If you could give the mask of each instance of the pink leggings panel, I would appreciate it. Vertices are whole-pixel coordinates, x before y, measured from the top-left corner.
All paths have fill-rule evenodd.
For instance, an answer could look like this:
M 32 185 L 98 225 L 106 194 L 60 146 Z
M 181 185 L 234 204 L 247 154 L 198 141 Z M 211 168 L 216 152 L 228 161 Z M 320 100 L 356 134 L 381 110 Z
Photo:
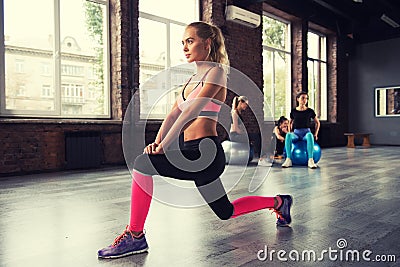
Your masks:
M 270 208 L 274 208 L 275 204 L 275 198 L 273 197 L 251 196 L 247 196 L 240 198 L 233 201 L 232 203 L 234 207 L 234 213 L 231 218 L 233 218 L 252 212 L 263 209 Z
M 153 180 L 152 176 L 143 175 L 137 172 L 133 171 L 133 175 L 131 193 L 131 212 L 130 219 L 129 230 L 138 232 L 143 231 L 146 218 L 149 210 L 153 192 Z
M 147 215 L 149 210 L 153 192 L 153 181 L 152 176 L 143 175 L 137 172 L 133 171 L 131 202 L 131 211 L 129 227 L 130 231 L 140 232 L 143 231 Z M 267 208 L 274 208 L 275 204 L 275 197 L 250 196 L 246 196 L 241 198 L 237 199 L 232 202 L 234 209 L 234 213 L 230 218 L 234 218 L 248 213 Z

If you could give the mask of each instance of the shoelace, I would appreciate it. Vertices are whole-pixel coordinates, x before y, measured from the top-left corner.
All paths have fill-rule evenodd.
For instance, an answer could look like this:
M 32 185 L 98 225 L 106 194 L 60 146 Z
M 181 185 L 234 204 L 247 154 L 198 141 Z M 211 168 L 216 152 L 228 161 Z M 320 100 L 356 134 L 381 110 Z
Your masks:
M 143 236 L 144 234 L 144 232 L 143 231 L 140 235 L 136 236 L 129 230 L 129 225 L 127 225 L 126 228 L 123 233 L 116 238 L 115 239 L 112 245 L 112 246 L 116 246 L 117 245 L 126 237 L 130 236 L 132 238 L 139 238 Z
M 275 214 L 278 220 L 279 219 L 284 220 L 283 215 L 282 217 L 282 212 L 274 208 L 269 208 L 269 210 L 272 210 L 271 214 L 274 213 L 275 213 Z
M 116 238 L 113 243 L 112 246 L 116 246 L 117 245 L 126 237 L 130 234 L 130 236 L 133 238 L 134 235 L 132 233 L 128 228 L 128 226 L 127 226 L 123 233 Z

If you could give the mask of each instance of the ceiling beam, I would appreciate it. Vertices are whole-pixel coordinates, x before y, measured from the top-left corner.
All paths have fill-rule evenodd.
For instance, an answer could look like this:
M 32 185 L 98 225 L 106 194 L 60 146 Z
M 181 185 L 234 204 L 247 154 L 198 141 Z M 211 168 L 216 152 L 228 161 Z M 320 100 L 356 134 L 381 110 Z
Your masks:
M 387 7 L 387 8 L 393 12 L 394 13 L 390 15 L 396 14 L 400 14 L 400 9 L 395 6 L 388 1 L 386 0 L 380 0 L 381 4 L 382 4 Z
M 263 2 L 266 0 L 234 0 L 234 5 L 235 5 L 239 6 L 244 7 L 257 3 Z
M 347 14 L 333 6 L 329 4 L 322 0 L 310 0 L 318 4 L 335 13 L 350 21 L 352 21 L 354 18 L 351 16 Z

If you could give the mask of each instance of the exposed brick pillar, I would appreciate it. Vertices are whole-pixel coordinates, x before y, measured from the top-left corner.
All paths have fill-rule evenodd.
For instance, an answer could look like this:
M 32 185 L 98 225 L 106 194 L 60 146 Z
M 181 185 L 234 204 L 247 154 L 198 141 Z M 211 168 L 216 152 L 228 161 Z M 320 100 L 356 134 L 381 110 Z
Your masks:
M 328 110 L 327 119 L 329 122 L 336 123 L 337 121 L 337 87 L 338 89 L 337 78 L 337 37 L 334 35 L 328 35 L 327 41 L 328 51 L 331 51 L 330 55 L 327 60 L 328 68 L 327 72 L 329 76 L 328 77 L 328 100 Z
M 132 44 L 137 44 L 137 34 L 133 36 L 134 31 L 137 33 L 138 0 L 111 0 L 110 5 L 110 34 L 111 38 L 110 42 L 111 50 L 111 87 L 112 119 L 122 119 L 131 98 L 131 90 L 134 86 L 132 77 L 137 75 L 135 74 L 133 66 L 137 65 L 138 50 L 137 45 L 133 46 Z

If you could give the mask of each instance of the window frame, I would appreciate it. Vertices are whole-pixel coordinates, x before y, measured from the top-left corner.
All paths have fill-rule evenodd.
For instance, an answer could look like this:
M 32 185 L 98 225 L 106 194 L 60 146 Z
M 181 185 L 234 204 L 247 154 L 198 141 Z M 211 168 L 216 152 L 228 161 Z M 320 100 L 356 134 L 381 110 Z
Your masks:
M 0 27 L 0 65 L 3 69 L 0 73 L 0 117 L 20 117 L 33 118 L 37 117 L 41 118 L 68 119 L 111 119 L 111 73 L 110 60 L 111 56 L 110 33 L 110 0 L 84 0 L 104 6 L 105 15 L 103 29 L 103 44 L 104 58 L 106 62 L 103 62 L 104 102 L 103 101 L 104 114 L 80 114 L 76 115 L 62 114 L 62 80 L 61 65 L 63 52 L 61 48 L 61 19 L 60 0 L 53 0 L 53 19 L 54 24 L 53 33 L 54 34 L 53 47 L 51 54 L 50 73 L 51 73 L 54 90 L 54 110 L 28 110 L 6 109 L 6 95 L 5 72 L 6 74 L 5 57 L 4 22 L 4 0 L 0 0 L 0 20 L 2 27 Z M 38 90 L 42 90 L 41 86 Z M 40 72 L 38 75 L 42 75 Z
M 311 28 L 308 29 L 307 35 L 311 33 L 319 37 L 318 46 L 318 50 L 319 58 L 312 58 L 307 52 L 307 69 L 310 62 L 313 66 L 313 68 L 308 70 L 307 84 L 308 94 L 310 98 L 313 97 L 313 107 L 309 107 L 314 109 L 316 113 L 318 118 L 323 121 L 328 121 L 328 105 L 327 101 L 328 95 L 328 69 L 329 71 L 328 58 L 329 53 L 328 46 L 328 36 L 325 34 Z M 310 84 L 309 75 L 310 77 L 310 70 L 312 73 L 312 77 L 315 77 L 314 72 L 315 68 L 314 68 L 316 62 L 318 66 L 319 75 L 316 76 L 320 79 L 316 82 L 319 84 L 319 88 L 314 88 L 314 83 Z M 322 57 L 321 53 L 322 49 L 326 50 L 325 51 L 325 60 L 321 59 Z M 322 73 L 323 69 L 322 64 L 325 64 L 325 75 L 323 78 Z M 325 48 L 321 47 L 321 37 L 324 41 Z M 310 87 L 316 91 L 314 92 L 310 92 Z M 309 47 L 309 41 L 307 37 L 307 44 Z M 324 85 L 321 83 L 325 77 Z
M 275 15 L 265 11 L 263 11 L 262 15 L 278 21 L 287 25 L 287 38 L 285 46 L 289 49 L 288 50 L 284 50 L 266 45 L 262 44 L 262 55 L 265 51 L 272 52 L 272 58 L 273 64 L 272 62 L 273 73 L 275 74 L 275 59 L 276 53 L 283 53 L 290 59 L 288 63 L 288 68 L 289 76 L 287 80 L 288 82 L 285 89 L 285 93 L 288 97 L 285 98 L 285 102 L 286 114 L 281 114 L 288 117 L 290 113 L 291 108 L 291 86 L 292 74 L 291 67 L 292 69 L 292 64 L 291 60 L 293 51 L 291 44 L 291 32 L 292 28 L 291 25 L 291 21 Z M 263 116 L 264 121 L 275 121 L 277 118 L 275 112 L 275 98 L 276 90 L 275 75 L 272 79 L 273 85 L 271 89 L 271 113 L 272 117 L 265 117 L 265 109 L 263 106 L 264 118 Z M 265 95 L 265 93 L 264 82 L 263 83 L 263 91 Z M 263 67 L 263 78 L 264 76 L 264 69 Z M 264 31 L 261 32 L 264 34 Z
M 171 29 L 172 25 L 180 26 L 185 27 L 187 23 L 182 22 L 169 18 L 163 17 L 145 12 L 139 10 L 139 19 L 146 19 L 155 22 L 159 23 L 164 24 L 166 32 L 165 51 L 166 56 L 165 63 L 162 70 L 159 71 L 159 73 L 164 72 L 168 75 L 171 75 L 172 70 L 175 65 L 172 65 L 171 54 Z M 164 120 L 168 113 L 169 104 L 176 102 L 176 97 L 171 98 L 171 92 L 167 94 L 167 105 L 166 107 L 167 109 L 165 113 L 156 114 L 142 113 L 141 106 L 142 104 L 140 99 L 139 103 L 139 108 L 137 109 L 138 115 L 138 121 L 146 121 L 150 120 L 156 122 Z M 142 86 L 146 83 L 146 79 L 145 81 L 140 80 L 141 70 L 139 70 L 139 86 L 140 84 L 139 93 L 139 100 L 142 92 Z M 197 16 L 196 20 L 200 18 L 200 8 L 199 1 L 195 0 L 195 4 L 197 9 Z M 166 79 L 166 83 L 165 87 L 172 89 L 171 79 Z M 139 66 L 141 69 L 141 60 L 139 57 Z M 140 42 L 140 30 L 139 32 L 139 44 Z M 189 80 L 190 74 L 187 77 Z

